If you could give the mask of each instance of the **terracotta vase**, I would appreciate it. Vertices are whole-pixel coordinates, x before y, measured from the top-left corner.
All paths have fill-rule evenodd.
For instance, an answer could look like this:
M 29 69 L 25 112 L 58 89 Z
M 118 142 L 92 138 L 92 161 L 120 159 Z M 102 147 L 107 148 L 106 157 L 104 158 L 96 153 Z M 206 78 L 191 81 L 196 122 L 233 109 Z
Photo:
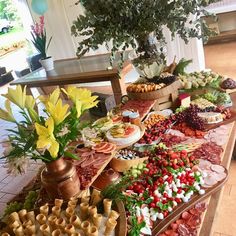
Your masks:
M 62 198 L 66 200 L 67 200 L 76 195 L 80 192 L 80 183 L 79 178 L 77 174 L 75 166 L 70 162 L 63 159 L 64 158 L 60 158 L 50 163 L 46 163 L 46 167 L 42 170 L 41 175 L 41 181 L 43 186 L 46 190 L 49 195 L 52 199 L 58 198 Z

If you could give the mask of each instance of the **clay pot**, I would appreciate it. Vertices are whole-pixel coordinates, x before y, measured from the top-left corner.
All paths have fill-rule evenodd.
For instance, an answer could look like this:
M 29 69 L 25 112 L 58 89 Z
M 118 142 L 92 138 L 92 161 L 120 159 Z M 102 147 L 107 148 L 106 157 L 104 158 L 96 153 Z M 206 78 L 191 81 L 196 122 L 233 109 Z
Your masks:
M 110 184 L 111 184 L 119 180 L 121 176 L 118 172 L 114 171 L 111 167 L 110 169 L 104 170 L 100 176 L 96 179 L 92 185 L 94 187 L 100 190 L 104 189 L 104 188 Z
M 59 198 L 63 198 L 65 200 L 67 200 L 76 195 L 80 192 L 80 183 L 79 178 L 77 174 L 75 166 L 70 162 L 63 159 L 64 158 L 60 158 L 56 160 L 49 163 L 46 163 L 46 167 L 42 170 L 41 175 L 41 181 L 43 186 L 46 190 L 51 199 Z

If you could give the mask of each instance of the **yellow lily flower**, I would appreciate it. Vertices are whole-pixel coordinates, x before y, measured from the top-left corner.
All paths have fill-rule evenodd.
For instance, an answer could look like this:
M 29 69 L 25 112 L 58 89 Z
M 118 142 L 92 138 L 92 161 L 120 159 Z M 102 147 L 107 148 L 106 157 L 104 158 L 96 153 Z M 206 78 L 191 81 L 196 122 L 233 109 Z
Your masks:
M 1 96 L 3 96 L 10 100 L 11 102 L 15 104 L 19 107 L 23 109 L 25 107 L 26 93 L 26 88 L 25 86 L 22 91 L 22 88 L 19 84 L 16 88 L 17 89 L 8 88 L 8 93 L 4 95 Z
M 5 102 L 5 106 L 6 110 L 5 110 L 1 108 L 0 109 L 0 118 L 7 121 L 11 122 L 15 122 L 15 121 L 12 111 L 10 104 L 10 101 L 7 99 Z
M 63 122 L 66 117 L 71 113 L 69 112 L 67 112 L 69 108 L 69 106 L 68 104 L 64 105 L 63 104 L 61 99 L 60 98 L 56 104 L 54 104 L 50 102 L 47 103 L 47 110 L 54 120 L 55 124 L 58 125 L 62 122 Z
M 97 96 L 92 96 L 92 94 L 90 90 L 82 88 L 78 88 L 74 86 L 68 86 L 66 90 L 64 89 L 61 90 L 74 102 L 75 105 L 77 101 L 78 100 L 82 102 L 82 112 L 93 107 L 97 105 L 98 101 L 94 101 L 99 97 Z M 77 110 L 78 112 L 78 109 Z
M 78 100 L 77 99 L 75 106 L 76 104 L 77 118 L 79 118 L 81 116 L 82 112 L 82 102 Z
M 33 109 L 35 105 L 35 101 L 34 97 L 30 95 L 26 95 L 25 106 L 25 108 L 30 109 L 30 108 Z
M 45 127 L 37 123 L 35 123 L 35 125 L 36 131 L 38 135 L 37 147 L 38 149 L 42 149 L 46 148 L 49 152 L 52 157 L 52 158 L 56 158 L 58 156 L 59 148 L 59 144 L 56 140 L 53 133 L 54 129 L 54 122 L 52 117 L 49 117 L 45 124 Z
M 67 96 L 68 98 L 72 100 L 75 105 L 78 95 L 79 92 L 77 87 L 73 86 L 68 86 L 66 89 L 62 88 L 61 89 Z
M 97 98 L 97 96 L 94 96 L 90 97 L 90 98 L 83 101 L 82 102 L 82 112 L 91 108 L 97 105 L 99 101 L 95 101 Z
M 45 104 L 45 105 L 47 109 L 47 105 L 49 102 L 55 105 L 58 101 L 60 94 L 60 89 L 58 88 L 56 89 L 48 96 L 42 96 L 44 95 L 39 96 L 40 101 Z

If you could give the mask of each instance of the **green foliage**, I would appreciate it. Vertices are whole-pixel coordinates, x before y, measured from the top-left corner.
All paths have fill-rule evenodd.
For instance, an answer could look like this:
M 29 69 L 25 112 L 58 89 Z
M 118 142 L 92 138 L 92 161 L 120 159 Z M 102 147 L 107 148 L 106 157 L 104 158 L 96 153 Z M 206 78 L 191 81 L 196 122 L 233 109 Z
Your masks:
M 129 0 L 125 1 L 117 0 L 80 0 L 76 3 L 81 3 L 85 9 L 85 15 L 79 15 L 77 19 L 73 24 L 71 29 L 74 36 L 81 36 L 84 38 L 80 44 L 77 51 L 78 56 L 84 55 L 90 48 L 95 50 L 104 43 L 108 46 L 108 41 L 113 43 L 112 51 L 113 53 L 119 50 L 120 46 L 124 50 L 131 46 L 138 54 L 140 58 L 153 58 L 157 53 L 157 48 L 149 40 L 150 32 L 155 36 L 151 39 L 155 39 L 163 43 L 165 40 L 162 30 L 164 26 L 169 29 L 173 37 L 177 34 L 186 42 L 192 37 L 203 38 L 206 30 L 208 34 L 213 32 L 206 26 L 206 22 L 199 17 L 203 15 L 209 15 L 203 8 L 210 4 L 220 0 L 195 0 L 189 1 L 177 0 L 173 1 L 159 0 Z M 190 20 L 190 15 L 194 15 Z
M 16 211 L 17 212 L 21 210 L 22 208 L 23 210 L 23 204 L 15 201 L 16 202 L 11 202 L 10 205 L 9 203 L 5 209 L 3 216 L 7 216 L 7 215 L 11 214 L 11 213 Z
M 29 191 L 28 195 L 26 197 L 25 201 L 23 205 L 24 206 L 22 207 L 28 211 L 32 210 L 33 208 L 34 210 L 35 203 L 37 199 L 38 196 L 38 192 L 36 191 Z
M 25 210 L 30 211 L 34 209 L 34 206 L 38 196 L 38 192 L 36 191 L 29 191 L 26 197 L 24 203 L 15 201 L 8 204 L 7 205 L 4 211 L 3 217 L 4 217 L 12 213 L 13 212 L 17 212 L 21 210 L 22 209 L 27 209 Z
M 173 74 L 175 75 L 184 74 L 185 74 L 185 69 L 188 65 L 192 63 L 192 60 L 187 60 L 183 58 L 181 58 L 181 59 L 177 65 L 175 69 Z
M 0 18 L 2 19 L 6 19 L 12 21 L 19 21 L 20 18 L 18 14 L 17 9 L 13 1 L 14 0 L 0 0 Z

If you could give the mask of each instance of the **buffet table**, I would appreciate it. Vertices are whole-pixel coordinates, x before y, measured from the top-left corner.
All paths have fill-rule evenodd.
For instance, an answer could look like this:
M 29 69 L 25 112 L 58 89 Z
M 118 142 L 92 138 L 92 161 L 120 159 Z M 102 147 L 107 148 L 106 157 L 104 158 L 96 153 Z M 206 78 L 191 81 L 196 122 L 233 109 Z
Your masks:
M 207 204 L 207 209 L 203 215 L 198 218 L 200 226 L 197 231 L 199 236 L 211 236 L 214 230 L 214 223 L 222 197 L 223 189 L 227 176 L 236 138 L 236 127 L 235 116 L 233 112 L 236 108 L 236 94 L 230 94 L 234 105 L 230 109 L 232 113 L 228 118 L 228 108 L 221 111 L 224 116 L 214 129 L 207 129 L 207 122 L 204 129 L 190 127 L 181 130 L 183 124 L 187 125 L 188 114 L 195 118 L 199 114 L 195 105 L 191 105 L 184 110 L 171 115 L 164 116 L 163 113 L 149 113 L 155 106 L 156 100 L 130 100 L 116 108 L 120 111 L 97 120 L 87 127 L 80 131 L 82 137 L 80 141 L 72 142 L 69 146 L 73 154 L 79 156 L 80 160 L 71 160 L 76 169 L 77 175 L 80 179 L 81 192 L 66 202 L 68 206 L 62 215 L 67 217 L 72 216 L 67 212 L 70 204 L 82 208 L 85 200 L 94 206 L 95 192 L 98 197 L 98 203 L 104 198 L 103 202 L 105 211 L 104 218 L 108 217 L 107 206 L 104 202 L 109 202 L 111 211 L 111 200 L 116 200 L 121 198 L 110 197 L 115 192 L 129 198 L 123 198 L 123 203 L 118 203 L 113 213 L 116 217 L 112 230 L 118 223 L 114 236 L 125 236 L 127 227 L 130 222 L 127 218 L 133 216 L 131 212 L 134 207 L 138 213 L 132 212 L 137 218 L 134 224 L 137 229 L 144 219 L 151 223 L 143 234 L 157 236 L 169 235 L 162 232 L 173 231 L 174 224 L 178 226 L 177 222 L 182 220 L 183 216 L 203 202 Z M 48 213 L 48 205 L 52 206 L 52 214 L 56 214 L 54 211 L 59 201 L 55 201 L 55 206 L 49 200 L 45 202 L 44 195 L 47 195 L 45 191 L 41 192 L 40 213 L 46 208 Z M 103 187 L 104 170 L 108 164 L 116 171 L 123 173 L 124 179 L 121 174 L 105 179 L 106 183 Z M 208 150 L 209 156 L 200 156 L 199 151 L 203 145 L 208 145 L 221 151 L 210 157 L 209 148 Z M 203 175 L 204 171 L 200 165 L 200 161 L 208 162 L 207 170 L 219 177 L 211 183 L 212 179 Z M 90 219 L 86 223 L 93 221 L 96 215 L 88 214 Z M 87 199 L 92 185 L 93 191 L 90 201 Z M 148 211 L 148 220 L 142 211 L 142 207 Z M 151 146 L 155 149 L 140 151 L 147 146 Z M 149 209 L 156 209 L 153 214 L 149 213 Z M 167 139 L 172 135 L 176 140 Z M 120 178 L 121 183 L 117 182 L 116 176 Z M 217 132 L 223 136 L 218 139 Z M 127 199 L 132 200 L 127 205 Z M 78 197 L 81 202 L 77 205 Z M 81 211 L 78 207 L 78 212 L 82 215 Z M 162 141 L 159 147 L 160 137 Z M 188 198 L 188 192 L 192 192 Z M 209 137 L 211 132 L 214 136 Z M 153 217 L 157 212 L 158 216 Z M 121 224 L 124 224 L 123 230 Z M 132 155 L 137 157 L 131 158 Z M 129 149 L 131 145 L 133 149 Z

